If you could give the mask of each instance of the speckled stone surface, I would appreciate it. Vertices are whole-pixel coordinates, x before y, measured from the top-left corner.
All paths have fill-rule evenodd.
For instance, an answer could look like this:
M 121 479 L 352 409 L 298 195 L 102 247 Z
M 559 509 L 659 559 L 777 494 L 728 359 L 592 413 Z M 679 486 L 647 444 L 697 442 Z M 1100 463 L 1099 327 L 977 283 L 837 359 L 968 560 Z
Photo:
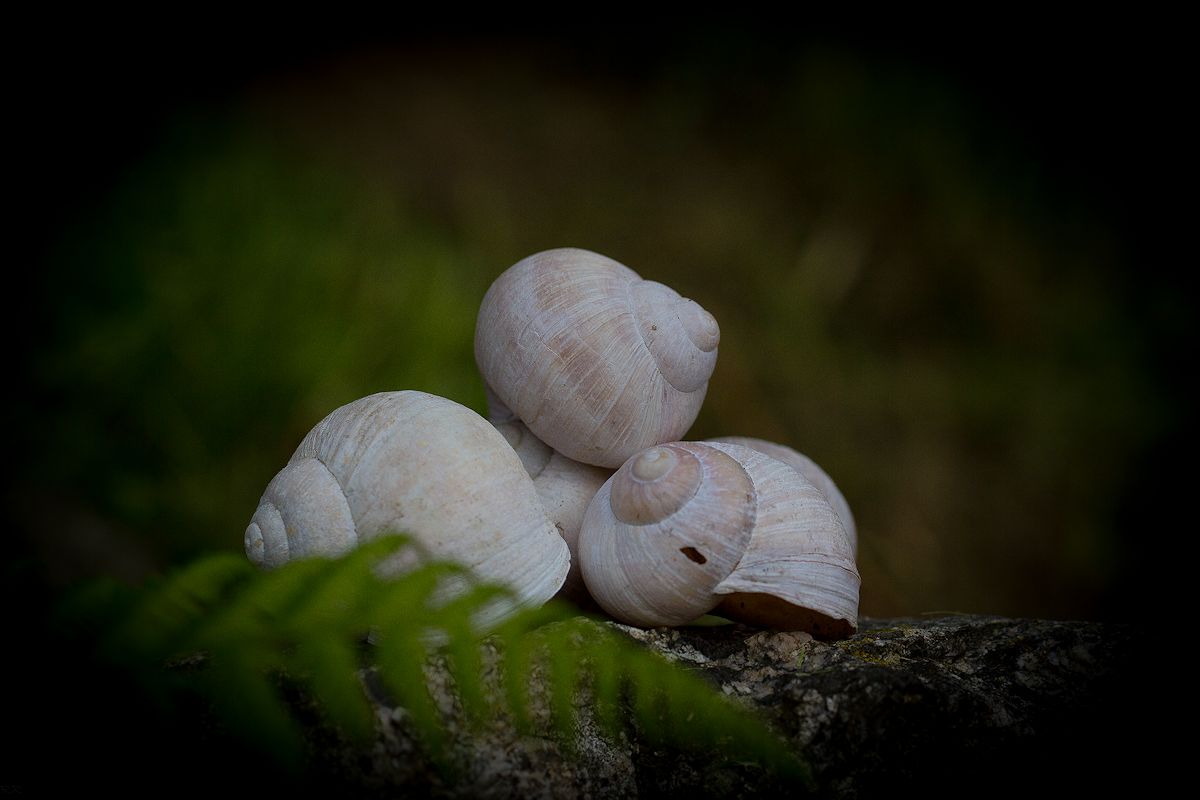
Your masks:
M 817 797 L 1046 795 L 1133 787 L 1145 772 L 1142 706 L 1128 687 L 1134 672 L 1134 631 L 1118 625 L 956 615 L 898 619 L 862 619 L 858 635 L 839 642 L 818 642 L 803 634 L 758 631 L 740 626 L 641 630 L 613 624 L 616 629 L 706 678 L 721 691 L 756 709 L 811 764 Z M 716 762 L 708 755 L 653 748 L 633 737 L 611 742 L 598 734 L 581 696 L 581 726 L 573 754 L 550 737 L 519 735 L 505 719 L 491 720 L 482 730 L 451 724 L 451 770 L 438 774 L 413 745 L 404 710 L 392 707 L 384 692 L 374 691 L 380 734 L 369 752 L 327 747 L 322 781 L 351 784 L 361 793 L 391 795 L 408 793 L 447 797 L 737 797 L 794 796 L 797 792 L 751 766 Z M 431 672 L 443 711 L 453 720 L 458 712 L 444 674 L 436 667 Z
M 723 628 L 631 631 L 633 637 L 695 666 L 725 692 L 745 697 L 807 758 L 814 771 L 820 797 L 874 797 L 896 792 L 972 796 L 1120 783 L 1122 776 L 1112 774 L 1103 782 L 1090 772 L 1105 752 L 1115 757 L 1122 751 L 1108 738 L 1129 733 L 1123 727 L 1138 710 L 1121 697 L 1123 679 L 1130 671 L 1131 632 L 1122 626 L 970 616 L 946 616 L 888 620 L 862 619 L 858 635 L 836 643 L 806 642 L 796 635 Z

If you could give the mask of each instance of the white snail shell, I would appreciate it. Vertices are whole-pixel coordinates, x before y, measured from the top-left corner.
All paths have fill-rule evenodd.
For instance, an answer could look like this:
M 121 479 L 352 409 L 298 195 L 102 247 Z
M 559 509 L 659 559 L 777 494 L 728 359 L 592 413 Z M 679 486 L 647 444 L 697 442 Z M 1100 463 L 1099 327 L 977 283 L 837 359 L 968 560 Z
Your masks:
M 714 318 L 700 306 L 659 283 L 643 280 L 632 270 L 607 257 L 581 249 L 563 248 L 530 255 L 502 273 L 487 291 L 478 316 L 475 340 L 476 360 L 490 391 L 542 441 L 573 460 L 614 469 L 646 446 L 681 439 L 699 412 L 716 361 L 720 330 Z
M 751 448 L 792 466 L 819 489 L 836 512 L 849 538 L 853 553 L 857 556 L 857 534 L 855 520 L 848 504 L 843 495 L 829 475 L 819 466 L 808 457 L 790 447 L 765 440 L 749 437 L 728 436 L 711 438 L 706 441 L 736 444 Z
M 553 596 L 564 582 L 569 566 L 569 548 L 545 515 L 535 489 L 518 456 L 493 426 L 469 409 L 447 399 L 416 391 L 376 393 L 334 410 L 306 436 L 286 466 L 269 484 L 245 534 L 246 555 L 257 565 L 270 567 L 311 555 L 337 556 L 386 532 L 406 532 L 418 540 L 432 557 L 455 561 L 469 568 L 479 579 L 511 585 L 522 604 L 541 604 Z
M 580 463 L 559 453 L 540 440 L 485 386 L 487 396 L 488 418 L 514 449 L 532 480 L 548 517 L 568 545 L 571 556 L 570 570 L 558 595 L 587 610 L 596 610 L 598 606 L 588 593 L 579 566 L 577 543 L 582 520 L 588 504 L 608 478 L 613 474 L 613 470 Z
M 492 422 L 517 453 L 532 480 L 547 516 L 569 547 L 571 556 L 570 570 L 558 595 L 586 609 L 596 608 L 585 586 L 579 566 L 577 543 L 584 514 L 589 503 L 607 479 L 613 474 L 613 470 L 585 464 L 568 458 L 539 440 L 519 421 Z
M 790 466 L 749 448 L 731 444 L 678 442 L 651 447 L 633 457 L 606 482 L 587 509 L 579 541 L 579 560 L 590 595 L 610 614 L 624 622 L 645 627 L 684 624 L 720 606 L 718 613 L 752 624 L 774 628 L 806 630 L 821 638 L 841 638 L 856 630 L 860 579 L 843 525 L 821 491 Z

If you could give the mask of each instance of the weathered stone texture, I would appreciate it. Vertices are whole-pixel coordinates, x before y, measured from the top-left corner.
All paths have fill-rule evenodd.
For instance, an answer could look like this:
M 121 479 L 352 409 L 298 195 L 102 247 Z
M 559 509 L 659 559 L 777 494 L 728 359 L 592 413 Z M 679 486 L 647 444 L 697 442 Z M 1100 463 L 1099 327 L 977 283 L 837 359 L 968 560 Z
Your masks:
M 1145 768 L 1139 760 L 1144 740 L 1138 706 L 1127 686 L 1132 670 L 1132 632 L 1126 627 L 1096 623 L 1022 620 L 975 616 L 943 616 L 888 620 L 863 619 L 856 637 L 826 644 L 802 634 L 757 631 L 739 626 L 643 630 L 614 625 L 632 638 L 705 677 L 716 687 L 753 707 L 812 765 L 815 795 L 824 797 L 947 796 L 969 797 L 1109 790 L 1130 786 Z M 478 731 L 452 723 L 450 770 L 437 774 L 414 746 L 404 710 L 392 708 L 384 692 L 375 691 L 381 734 L 370 753 L 343 753 L 339 767 L 325 772 L 327 779 L 386 794 L 404 790 L 446 797 L 630 797 L 634 796 L 747 797 L 796 792 L 752 765 L 723 763 L 710 755 L 654 748 L 632 736 L 611 742 L 600 735 L 581 696 L 581 726 L 573 754 L 550 737 L 518 735 L 506 719 L 495 719 Z M 453 720 L 458 711 L 443 676 L 438 700 Z

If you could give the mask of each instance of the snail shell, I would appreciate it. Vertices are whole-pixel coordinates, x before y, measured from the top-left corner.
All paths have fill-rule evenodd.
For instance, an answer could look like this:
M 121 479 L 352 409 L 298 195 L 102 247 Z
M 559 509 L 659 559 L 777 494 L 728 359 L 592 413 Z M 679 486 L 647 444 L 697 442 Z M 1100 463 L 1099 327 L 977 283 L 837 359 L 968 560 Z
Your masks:
M 598 606 L 588 593 L 579 566 L 577 543 L 583 517 L 588 505 L 605 481 L 613 474 L 613 470 L 581 463 L 558 453 L 532 434 L 485 384 L 489 419 L 516 452 L 533 482 L 547 515 L 568 545 L 571 555 L 570 571 L 558 595 L 586 610 L 597 610 Z
M 591 610 L 597 608 L 587 591 L 579 566 L 577 543 L 584 515 L 589 503 L 607 479 L 613 474 L 613 470 L 587 465 L 568 458 L 539 440 L 519 421 L 492 422 L 517 453 L 533 482 L 539 498 L 548 517 L 569 547 L 571 556 L 570 570 L 558 595 L 585 609 Z
M 545 515 L 535 489 L 518 456 L 494 427 L 469 409 L 445 398 L 415 391 L 377 393 L 334 410 L 306 436 L 286 466 L 268 485 L 245 533 L 246 552 L 251 561 L 263 567 L 275 567 L 290 560 L 314 555 L 337 556 L 386 532 L 406 532 L 418 540 L 432 557 L 458 562 L 472 570 L 479 579 L 510 585 L 524 604 L 541 604 L 554 595 L 564 581 L 569 567 L 569 549 Z
M 573 460 L 614 469 L 646 446 L 681 439 L 699 412 L 716 361 L 720 330 L 714 318 L 700 306 L 659 283 L 642 280 L 636 272 L 607 257 L 582 249 L 562 248 L 529 256 L 502 273 L 487 291 L 478 316 L 475 340 L 476 361 L 491 392 L 544 443 Z
M 789 465 L 748 448 L 733 444 L 676 442 L 649 448 L 629 460 L 604 485 L 587 508 L 579 541 L 579 559 L 588 591 L 607 612 L 624 622 L 645 627 L 684 624 L 718 607 L 721 614 L 758 626 L 807 631 L 821 638 L 841 638 L 855 631 L 860 581 L 847 536 L 837 515 L 820 490 Z
M 757 438 L 734 436 L 715 437 L 706 441 L 735 444 L 751 448 L 792 466 L 819 489 L 836 512 L 849 538 L 853 553 L 857 556 L 857 534 L 855 520 L 847 502 L 838 487 L 824 470 L 809 458 L 790 447 Z

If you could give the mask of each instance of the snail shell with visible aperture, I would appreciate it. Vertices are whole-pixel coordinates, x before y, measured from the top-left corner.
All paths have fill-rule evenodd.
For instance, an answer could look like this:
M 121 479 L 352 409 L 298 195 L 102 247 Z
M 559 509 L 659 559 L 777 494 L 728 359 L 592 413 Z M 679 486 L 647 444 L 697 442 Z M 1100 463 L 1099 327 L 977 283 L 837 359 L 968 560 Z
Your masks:
M 836 512 L 819 489 L 789 465 L 747 447 L 717 442 L 677 442 L 651 447 L 634 456 L 608 480 L 587 508 L 579 541 L 579 560 L 590 595 L 609 613 L 623 622 L 645 627 L 683 624 L 711 611 L 757 626 L 807 631 L 820 638 L 843 638 L 856 630 L 860 581 L 849 540 Z

